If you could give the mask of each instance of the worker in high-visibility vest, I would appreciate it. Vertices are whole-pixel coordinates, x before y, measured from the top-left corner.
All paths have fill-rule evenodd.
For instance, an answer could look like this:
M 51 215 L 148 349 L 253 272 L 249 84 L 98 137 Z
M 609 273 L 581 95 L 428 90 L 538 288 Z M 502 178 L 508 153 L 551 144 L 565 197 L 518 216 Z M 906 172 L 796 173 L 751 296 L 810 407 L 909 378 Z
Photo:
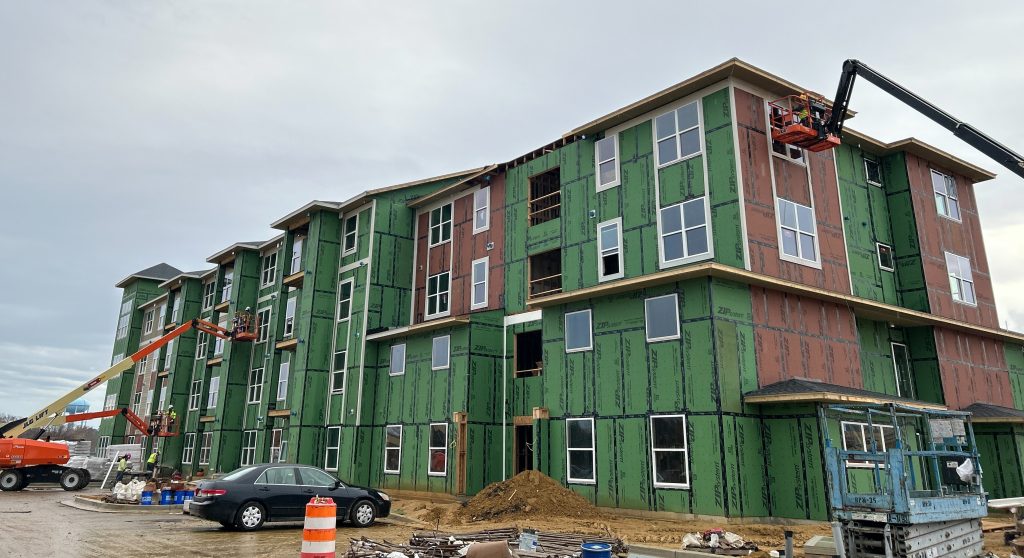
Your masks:
M 167 429 L 168 432 L 175 432 L 175 425 L 177 418 L 177 414 L 173 407 L 173 405 L 169 405 L 167 415 L 168 418 Z
M 153 451 L 149 457 L 147 461 L 147 471 L 155 473 L 156 465 L 159 453 L 158 451 Z
M 129 453 L 119 456 L 118 460 L 117 473 L 115 479 L 115 484 L 121 482 L 127 470 L 130 457 Z

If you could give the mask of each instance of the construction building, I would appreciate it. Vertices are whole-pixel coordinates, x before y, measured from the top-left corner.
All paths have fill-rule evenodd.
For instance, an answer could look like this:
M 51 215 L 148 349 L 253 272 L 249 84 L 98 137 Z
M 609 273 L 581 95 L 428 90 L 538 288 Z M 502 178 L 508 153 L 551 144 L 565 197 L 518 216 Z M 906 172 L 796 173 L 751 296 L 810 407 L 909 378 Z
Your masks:
M 108 387 L 107 407 L 134 406 L 143 412 L 173 404 L 181 419 L 181 435 L 163 440 L 161 463 L 190 475 L 223 473 L 241 465 L 278 460 L 322 466 L 355 484 L 422 492 L 469 494 L 525 469 L 538 469 L 602 506 L 736 518 L 828 518 L 822 430 L 833 429 L 848 449 L 867 444 L 870 428 L 887 440 L 885 426 L 821 422 L 819 407 L 833 402 L 900 403 L 909 407 L 971 411 L 981 452 L 985 488 L 995 497 L 1024 494 L 1024 335 L 1000 329 L 973 189 L 994 174 L 915 139 L 887 143 L 846 128 L 841 146 L 816 153 L 771 141 L 768 101 L 806 90 L 735 59 L 581 126 L 525 155 L 495 165 L 365 192 L 345 202 L 313 201 L 270 224 L 279 233 L 268 241 L 235 243 L 209 256 L 207 271 L 182 272 L 162 263 L 117 283 L 124 292 L 113 354 L 128 354 L 161 332 L 195 316 L 226 326 L 246 307 L 258 316 L 258 339 L 251 344 L 227 343 L 191 331 Z M 124 443 L 126 423 L 121 418 L 104 420 L 101 443 Z

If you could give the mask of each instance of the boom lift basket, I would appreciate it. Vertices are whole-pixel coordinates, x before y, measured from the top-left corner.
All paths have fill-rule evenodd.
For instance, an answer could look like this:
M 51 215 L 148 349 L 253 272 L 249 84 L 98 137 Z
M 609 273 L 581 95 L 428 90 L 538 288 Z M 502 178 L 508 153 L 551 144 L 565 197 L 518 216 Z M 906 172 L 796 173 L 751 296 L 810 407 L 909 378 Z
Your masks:
M 800 147 L 812 152 L 820 152 L 836 147 L 841 143 L 839 137 L 825 131 L 825 125 L 831 114 L 831 109 L 823 99 L 805 94 L 787 96 L 769 103 L 772 140 Z

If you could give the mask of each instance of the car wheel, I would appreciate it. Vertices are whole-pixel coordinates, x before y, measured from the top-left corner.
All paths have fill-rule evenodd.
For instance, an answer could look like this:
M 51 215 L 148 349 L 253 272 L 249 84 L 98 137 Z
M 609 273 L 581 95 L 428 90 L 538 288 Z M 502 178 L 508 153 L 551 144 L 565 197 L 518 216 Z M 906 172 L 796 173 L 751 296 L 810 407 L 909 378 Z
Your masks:
M 367 500 L 363 500 L 356 503 L 351 514 L 351 519 L 354 524 L 360 527 L 367 527 L 373 524 L 376 518 L 376 510 L 373 504 Z
M 266 512 L 264 507 L 256 502 L 247 502 L 240 507 L 235 525 L 240 529 L 249 531 L 259 529 L 265 521 L 266 517 Z
M 83 479 L 83 477 L 78 469 L 67 469 L 62 474 L 59 481 L 62 488 L 66 491 L 78 490 Z
M 22 488 L 24 479 L 21 471 L 14 469 L 16 470 L 7 470 L 0 473 L 0 490 L 5 491 L 17 491 Z

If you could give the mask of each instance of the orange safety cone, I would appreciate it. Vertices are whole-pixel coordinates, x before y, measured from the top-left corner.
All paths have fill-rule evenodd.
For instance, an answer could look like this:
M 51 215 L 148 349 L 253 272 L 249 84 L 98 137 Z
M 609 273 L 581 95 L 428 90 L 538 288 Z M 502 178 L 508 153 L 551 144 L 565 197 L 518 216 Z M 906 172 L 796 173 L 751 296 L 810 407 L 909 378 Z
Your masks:
M 303 534 L 303 539 L 300 558 L 335 558 L 336 525 L 337 521 L 336 514 L 336 505 L 332 498 L 313 497 L 306 506 L 306 510 Z

